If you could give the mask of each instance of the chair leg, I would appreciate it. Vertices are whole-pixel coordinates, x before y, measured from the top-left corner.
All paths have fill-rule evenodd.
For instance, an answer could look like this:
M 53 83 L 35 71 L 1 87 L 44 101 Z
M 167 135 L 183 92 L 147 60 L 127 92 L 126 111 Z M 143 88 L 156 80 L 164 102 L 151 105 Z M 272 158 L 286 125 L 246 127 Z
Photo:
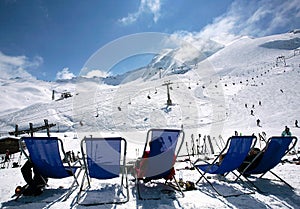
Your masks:
M 146 198 L 142 197 L 140 189 L 141 183 L 140 185 L 140 180 L 136 178 L 137 193 L 138 199 L 141 200 L 159 200 L 162 198 L 158 197 L 154 197 Z
M 78 173 L 77 175 L 73 174 L 74 178 L 74 180 L 71 185 L 68 192 L 66 193 L 64 199 L 62 200 L 63 202 L 66 201 L 73 192 L 79 185 L 78 180 L 78 178 L 82 170 L 82 167 L 78 172 Z M 76 187 L 75 185 L 76 182 Z
M 158 197 L 150 197 L 148 198 L 142 197 L 141 192 L 141 187 L 140 189 L 141 184 L 139 179 L 136 178 L 137 195 L 139 200 L 159 200 L 162 198 Z M 173 179 L 174 180 L 176 185 L 168 184 L 167 180 L 165 183 L 165 185 L 170 187 L 180 192 L 180 193 L 183 198 L 185 196 L 179 184 L 176 180 L 174 176 Z
M 294 188 L 280 177 L 278 175 L 271 171 L 268 172 L 270 172 L 276 177 L 284 183 L 289 187 L 292 189 L 294 189 Z
M 247 181 L 248 182 L 255 188 L 258 192 L 263 194 L 264 192 L 259 188 L 250 180 L 245 176 L 242 175 Z
M 185 196 L 178 182 L 173 175 L 173 180 L 174 180 L 177 187 L 174 189 L 177 189 L 181 194 L 183 199 L 184 195 Z
M 263 191 L 250 180 L 246 177 L 242 175 L 239 176 L 243 176 L 247 181 L 248 182 L 253 186 L 254 186 L 259 193 L 267 193 Z M 294 188 L 280 177 L 278 175 L 271 171 L 268 171 L 281 181 L 289 187 L 289 188 L 294 189 Z M 257 178 L 259 179 L 263 179 L 262 177 L 267 173 L 265 173 L 263 174 L 262 175 Z
M 206 181 L 219 196 L 222 196 L 226 198 L 227 197 L 239 196 L 241 195 L 254 194 L 254 192 L 251 192 L 247 193 L 243 192 L 239 194 L 228 194 L 230 195 L 221 194 L 209 180 L 205 177 L 205 172 L 203 175 L 199 170 L 199 172 L 202 176 L 200 178 L 197 182 L 196 184 L 198 184 L 201 179 L 204 178 Z M 235 175 L 237 175 L 234 172 L 232 173 Z
M 242 174 L 239 174 L 239 175 L 234 172 L 235 171 L 230 172 L 236 177 L 238 177 L 233 181 L 236 182 L 239 180 L 244 184 L 246 184 L 249 189 L 253 189 L 251 187 L 251 185 L 254 186 L 259 193 L 263 193 L 260 189 L 255 186 L 247 177 L 243 176 L 247 181 L 245 181 L 241 178 Z M 248 193 L 244 193 L 247 194 L 254 194 L 254 192 L 250 192 Z
M 196 182 L 196 184 L 198 184 L 204 176 L 204 175 L 200 170 L 198 167 L 194 166 L 201 176 L 200 177 Z
M 124 170 L 125 168 L 125 175 L 123 170 L 123 173 L 122 171 L 121 184 L 121 189 L 123 186 L 126 190 L 126 199 L 120 203 L 125 203 L 129 201 L 129 193 L 128 180 L 128 176 L 127 169 L 125 166 Z M 124 179 L 124 174 L 125 176 L 125 187 L 124 185 L 124 181 L 123 183 Z

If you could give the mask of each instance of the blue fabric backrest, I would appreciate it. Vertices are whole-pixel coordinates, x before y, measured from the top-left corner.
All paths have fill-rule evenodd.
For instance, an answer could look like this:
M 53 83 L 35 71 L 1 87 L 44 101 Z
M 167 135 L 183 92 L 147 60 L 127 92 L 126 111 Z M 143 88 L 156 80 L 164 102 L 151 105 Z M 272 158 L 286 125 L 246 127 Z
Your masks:
M 230 140 L 230 144 L 227 152 L 221 164 L 218 169 L 218 173 L 224 173 L 229 172 L 238 168 L 246 157 L 251 148 L 253 141 L 254 137 L 252 136 L 232 136 Z
M 121 142 L 122 138 L 117 137 L 115 138 L 105 138 L 101 139 L 93 138 L 85 138 L 86 145 L 87 163 L 89 175 L 91 178 L 102 179 L 108 179 L 118 177 L 120 173 Z
M 151 139 L 149 143 L 150 147 L 147 169 L 146 173 L 146 177 L 152 177 L 154 176 L 158 178 L 161 176 L 166 176 L 167 174 L 173 166 L 175 162 L 175 153 L 178 140 L 180 134 L 180 130 L 165 129 L 161 129 L 155 130 L 155 128 L 152 132 Z
M 289 148 L 289 146 L 293 139 L 293 137 L 271 137 L 267 146 L 267 148 L 263 154 L 263 155 L 257 166 L 253 169 L 246 172 L 244 173 L 249 174 L 257 174 L 264 173 L 270 170 L 280 163 L 281 160 L 284 155 Z
M 56 137 L 24 137 L 21 139 L 23 139 L 25 143 L 29 153 L 30 158 L 33 163 L 35 168 L 42 176 L 52 178 L 62 178 L 69 177 L 70 175 L 66 170 L 61 160 L 58 143 L 58 138 Z

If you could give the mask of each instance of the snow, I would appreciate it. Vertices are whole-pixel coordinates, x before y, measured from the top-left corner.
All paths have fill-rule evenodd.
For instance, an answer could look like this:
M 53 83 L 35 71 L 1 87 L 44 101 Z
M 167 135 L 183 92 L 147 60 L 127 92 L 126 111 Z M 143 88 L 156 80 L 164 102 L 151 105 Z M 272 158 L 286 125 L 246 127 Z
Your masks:
M 130 162 L 141 156 L 146 137 L 147 130 L 151 128 L 183 128 L 186 141 L 191 148 L 191 136 L 198 140 L 198 136 L 210 135 L 217 150 L 219 135 L 226 139 L 233 135 L 235 131 L 247 135 L 265 132 L 267 137 L 280 135 L 285 125 L 289 126 L 293 135 L 299 137 L 300 129 L 294 126 L 295 120 L 300 120 L 300 93 L 299 89 L 300 61 L 299 53 L 294 56 L 294 49 L 290 44 L 299 39 L 300 33 L 288 33 L 258 38 L 242 37 L 216 52 L 208 58 L 188 68 L 188 72 L 182 74 L 172 73 L 171 69 L 175 62 L 167 51 L 154 59 L 147 67 L 123 75 L 102 79 L 75 78 L 67 81 L 47 82 L 29 78 L 0 79 L 0 117 L 0 134 L 4 135 L 13 130 L 18 123 L 20 129 L 27 128 L 30 122 L 36 126 L 43 125 L 45 118 L 56 125 L 51 131 L 51 136 L 57 136 L 62 139 L 66 150 L 80 151 L 80 141 L 85 136 L 98 137 L 112 135 L 120 135 L 128 141 L 127 161 Z M 236 208 L 298 208 L 300 203 L 299 165 L 286 163 L 275 167 L 273 171 L 292 185 L 296 189 L 292 190 L 277 181 L 260 181 L 256 183 L 268 192 L 263 194 L 258 193 L 234 197 L 224 198 L 216 195 L 208 184 L 200 184 L 196 190 L 185 192 L 185 197 L 181 198 L 177 195 L 171 198 L 165 193 L 160 201 L 141 201 L 136 198 L 136 188 L 133 181 L 129 181 L 130 199 L 128 203 L 120 205 L 89 207 L 90 208 Z M 19 168 L 0 169 L 0 204 L 2 208 L 85 208 L 74 203 L 78 189 L 64 202 L 59 199 L 73 179 L 50 179 L 47 188 L 40 197 L 23 197 L 18 202 L 11 199 L 16 186 L 25 184 Z M 176 170 L 176 178 L 182 176 L 185 181 L 196 181 L 200 175 L 194 170 Z M 212 177 L 212 181 L 224 192 L 239 192 L 239 184 L 229 185 Z M 151 66 L 157 66 L 165 63 L 161 78 L 151 70 Z M 170 94 L 173 105 L 167 106 L 167 91 L 166 82 L 171 82 Z M 60 96 L 60 92 L 71 91 L 72 97 L 56 101 Z M 286 56 L 286 65 L 276 62 L 277 56 Z M 105 182 L 110 189 L 118 181 L 114 179 Z M 186 162 L 177 162 L 176 168 L 191 166 Z M 100 195 L 91 196 L 97 198 L 109 198 L 104 190 Z M 297 155 L 289 155 L 284 158 L 291 160 Z M 258 118 L 261 122 L 261 128 L 255 124 Z M 186 154 L 185 143 L 180 154 Z M 18 160 L 18 154 L 14 154 L 13 162 Z M 52 101 L 52 89 L 57 93 Z M 299 151 L 299 141 L 294 149 Z M 47 134 L 38 132 L 38 136 Z M 132 180 L 134 176 L 130 175 L 128 179 Z M 249 114 L 252 108 L 254 115 Z M 22 163 L 26 159 L 22 155 Z M 179 56 L 180 52 L 173 55 Z

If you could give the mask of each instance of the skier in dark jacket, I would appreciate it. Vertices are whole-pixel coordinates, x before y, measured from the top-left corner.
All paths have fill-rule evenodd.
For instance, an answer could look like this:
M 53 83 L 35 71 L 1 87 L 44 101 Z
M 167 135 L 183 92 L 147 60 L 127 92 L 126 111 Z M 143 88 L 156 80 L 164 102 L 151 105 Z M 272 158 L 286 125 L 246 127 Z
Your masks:
M 285 125 L 285 130 L 282 132 L 282 136 L 291 136 L 292 135 L 289 128 L 286 126 Z

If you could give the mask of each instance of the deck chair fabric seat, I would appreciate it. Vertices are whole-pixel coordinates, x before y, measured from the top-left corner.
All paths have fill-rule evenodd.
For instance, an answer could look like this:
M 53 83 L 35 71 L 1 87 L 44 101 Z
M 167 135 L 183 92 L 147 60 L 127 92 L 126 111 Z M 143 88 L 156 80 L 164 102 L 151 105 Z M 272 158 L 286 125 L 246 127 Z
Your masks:
M 65 166 L 62 161 L 58 152 L 59 150 L 58 139 L 55 137 L 48 137 L 42 138 L 24 138 L 23 139 L 30 154 L 29 156 L 32 162 L 34 162 L 35 167 L 40 174 L 45 177 L 61 179 L 62 178 L 73 176 L 73 175 L 80 166 Z
M 160 199 L 155 197 L 146 198 L 142 197 L 140 190 L 141 182 L 144 181 L 144 183 L 153 180 L 165 179 L 166 181 L 171 180 L 175 180 L 175 188 L 180 192 L 183 197 L 184 195 L 174 176 L 175 174 L 174 165 L 178 154 L 180 150 L 183 143 L 184 137 L 184 133 L 182 130 L 172 129 L 150 129 L 147 133 L 147 137 L 146 142 L 144 148 L 143 157 L 140 161 L 140 165 L 136 165 L 136 183 L 138 191 L 138 195 L 139 199 Z M 179 141 L 179 146 L 177 145 Z M 144 154 L 147 153 L 147 156 Z
M 193 165 L 200 174 L 201 175 L 196 184 L 198 184 L 203 177 L 207 181 L 218 194 L 224 197 L 237 196 L 236 194 L 221 194 L 205 176 L 208 174 L 220 174 L 222 175 L 230 173 L 230 172 L 234 174 L 234 170 L 238 169 L 243 162 L 250 150 L 255 144 L 257 140 L 255 136 L 233 136 L 228 139 L 224 149 L 221 152 L 213 161 L 212 163 L 199 164 L 200 160 L 196 160 Z M 224 156 L 222 161 L 219 162 L 221 156 Z
M 262 174 L 272 169 L 280 163 L 282 158 L 295 146 L 297 139 L 296 137 L 271 137 L 268 141 L 266 147 L 266 148 L 262 153 L 262 154 L 261 158 L 256 166 L 252 169 L 250 170 L 248 169 L 243 173 L 248 175 L 253 174 Z M 292 147 L 290 147 L 291 142 L 292 144 Z M 294 139 L 294 143 L 292 143 L 292 142 Z
M 294 188 L 276 174 L 274 172 L 270 171 L 279 164 L 284 156 L 292 150 L 295 146 L 297 142 L 297 138 L 293 136 L 285 137 L 279 136 L 275 136 L 268 139 L 266 146 L 260 154 L 263 156 L 258 155 L 243 171 L 240 171 L 241 175 L 243 175 L 250 182 L 248 178 L 246 176 L 258 174 L 261 174 L 260 178 L 264 176 L 267 172 L 271 173 L 281 181 L 291 188 Z M 255 187 L 260 191 L 261 191 L 257 186 Z M 255 163 L 256 165 L 254 166 L 250 166 Z
M 109 179 L 119 177 L 120 171 L 120 158 L 121 146 L 120 142 L 118 138 L 103 140 L 94 139 L 85 139 L 87 156 L 87 166 L 89 173 L 89 177 L 99 179 Z M 104 149 L 104 147 L 107 148 L 108 149 Z
M 62 159 L 61 154 L 65 156 L 66 155 L 64 149 L 62 141 L 56 137 L 22 137 L 20 140 L 20 145 L 24 142 L 28 151 L 28 155 L 24 150 L 23 146 L 20 146 L 22 151 L 28 159 L 30 159 L 33 164 L 35 169 L 44 177 L 50 178 L 59 179 L 70 177 L 74 177 L 74 180 L 65 196 L 64 200 L 66 200 L 69 196 L 79 184 L 77 178 L 82 170 L 82 166 L 80 164 L 75 166 L 68 162 L 64 164 L 61 159 Z
M 228 140 L 224 150 L 226 150 L 229 143 L 229 147 L 221 163 L 219 163 L 219 159 L 222 154 L 224 154 L 223 150 L 220 155 L 217 156 L 213 162 L 214 163 L 199 164 L 195 164 L 195 167 L 199 168 L 202 171 L 206 173 L 215 174 L 224 174 L 228 172 L 230 172 L 238 168 L 243 162 L 250 150 L 253 144 L 253 140 L 257 138 L 250 136 L 233 136 Z
M 77 196 L 77 203 L 84 206 L 107 204 L 117 204 L 129 202 L 128 177 L 127 179 L 126 161 L 127 143 L 125 139 L 120 137 L 107 137 L 105 138 L 84 138 L 81 143 L 81 148 L 83 155 L 84 164 L 85 172 L 82 181 L 81 185 L 80 190 Z M 107 200 L 92 202 L 86 202 L 82 201 L 82 192 L 95 191 L 97 190 L 94 184 L 92 184 L 91 179 L 103 180 L 112 179 L 114 178 L 120 178 L 120 193 L 124 188 L 126 192 L 125 198 L 112 197 L 112 200 Z M 84 188 L 85 180 L 89 184 Z
M 153 179 L 157 179 L 167 177 L 172 170 L 176 159 L 176 155 L 175 151 L 179 136 L 180 132 L 179 130 L 151 130 L 151 135 L 152 133 L 151 139 L 149 142 L 149 146 L 150 150 L 148 151 L 148 155 L 143 157 L 143 159 L 147 165 L 143 171 L 143 177 Z

